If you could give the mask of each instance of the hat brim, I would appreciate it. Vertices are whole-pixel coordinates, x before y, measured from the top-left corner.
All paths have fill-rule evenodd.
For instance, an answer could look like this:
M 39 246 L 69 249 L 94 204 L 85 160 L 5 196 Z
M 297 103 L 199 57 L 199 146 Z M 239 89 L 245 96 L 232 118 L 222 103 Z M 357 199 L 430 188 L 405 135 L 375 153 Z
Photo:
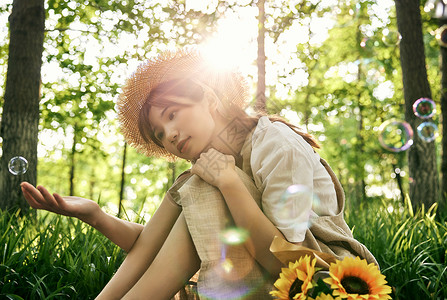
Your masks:
M 224 104 L 233 105 L 244 108 L 248 101 L 248 88 L 244 77 L 238 72 L 234 70 L 223 71 L 212 68 L 207 61 L 198 50 L 194 49 L 187 50 L 184 49 L 176 51 L 167 51 L 139 65 L 137 69 L 127 80 L 118 99 L 116 107 L 121 131 L 127 143 L 134 148 L 140 153 L 150 157 L 162 157 L 170 161 L 174 161 L 178 158 L 153 142 L 147 143 L 140 133 L 138 124 L 139 114 L 143 105 L 148 98 L 153 88 L 164 82 L 175 79 L 192 79 L 197 80 L 211 87 L 216 93 Z

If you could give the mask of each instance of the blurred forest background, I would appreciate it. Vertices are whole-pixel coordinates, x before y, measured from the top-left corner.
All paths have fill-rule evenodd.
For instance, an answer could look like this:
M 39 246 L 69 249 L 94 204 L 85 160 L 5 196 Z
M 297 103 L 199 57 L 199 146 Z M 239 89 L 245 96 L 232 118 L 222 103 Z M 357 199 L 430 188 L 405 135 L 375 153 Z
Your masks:
M 115 103 L 125 79 L 136 69 L 139 63 L 163 50 L 189 46 L 200 47 L 217 67 L 237 66 L 247 78 L 252 91 L 250 110 L 279 114 L 317 137 L 321 144 L 320 155 L 328 161 L 343 185 L 347 197 L 345 217 L 355 237 L 373 252 L 393 291 L 393 299 L 447 299 L 447 216 L 444 203 L 447 185 L 447 141 L 442 133 L 447 124 L 447 12 L 444 0 L 179 0 L 2 0 L 0 8 L 0 299 L 93 299 L 110 279 L 125 257 L 125 253 L 94 229 L 78 220 L 30 210 L 20 191 L 20 181 L 43 185 L 52 192 L 89 198 L 99 202 L 106 211 L 122 218 L 144 224 L 148 221 L 176 176 L 189 167 L 189 163 L 181 161 L 171 163 L 139 154 L 125 144 L 117 126 Z M 412 106 L 421 98 L 432 98 L 437 111 L 427 118 L 417 117 Z M 29 161 L 26 173 L 21 169 L 9 170 L 9 161 L 19 155 Z M 433 129 L 428 136 L 420 136 L 416 128 L 429 121 Z M 380 136 L 388 143 L 384 147 L 380 142 Z
M 380 125 L 389 120 L 405 120 L 408 107 L 405 102 L 400 57 L 401 36 L 398 30 L 395 1 L 337 0 L 200 1 L 86 0 L 48 0 L 44 2 L 45 18 L 40 89 L 37 155 L 35 159 L 23 153 L 10 153 L 2 158 L 2 181 L 7 177 L 16 181 L 8 181 L 16 190 L 21 179 L 45 186 L 51 191 L 66 195 L 76 195 L 99 201 L 110 212 L 144 213 L 153 211 L 176 176 L 189 166 L 187 162 L 169 163 L 159 159 L 144 157 L 125 144 L 117 126 L 115 101 L 125 80 L 140 62 L 163 50 L 192 45 L 199 45 L 214 55 L 214 61 L 237 65 L 247 77 L 252 88 L 254 103 L 264 96 L 266 112 L 281 115 L 316 136 L 323 146 L 319 154 L 329 162 L 345 188 L 349 205 L 356 205 L 367 200 L 388 203 L 402 203 L 415 180 L 410 174 L 407 151 L 390 151 L 379 145 Z M 441 55 L 439 40 L 440 23 L 428 8 L 431 1 L 421 1 L 420 6 L 427 77 L 430 88 L 424 97 L 431 97 L 437 105 L 436 113 L 430 120 L 439 126 L 438 138 L 428 143 L 433 151 L 426 155 L 435 167 L 428 166 L 436 175 L 429 178 L 437 190 L 441 165 Z M 0 5 L 0 114 L 4 106 L 9 45 L 9 23 L 13 0 L 5 0 Z M 15 177 L 5 170 L 8 160 L 15 155 L 22 155 L 29 160 L 29 172 Z M 431 184 L 423 193 L 429 197 L 427 204 L 441 201 L 443 192 L 431 194 Z M 28 115 L 17 111 L 13 119 L 27 119 Z M 3 209 L 23 200 L 9 204 L 2 196 Z M 418 138 L 414 127 L 415 143 L 424 144 Z M 20 143 L 26 143 L 20 136 L 15 136 Z M 24 210 L 28 206 L 18 203 Z M 265 80 L 265 87 L 259 85 Z

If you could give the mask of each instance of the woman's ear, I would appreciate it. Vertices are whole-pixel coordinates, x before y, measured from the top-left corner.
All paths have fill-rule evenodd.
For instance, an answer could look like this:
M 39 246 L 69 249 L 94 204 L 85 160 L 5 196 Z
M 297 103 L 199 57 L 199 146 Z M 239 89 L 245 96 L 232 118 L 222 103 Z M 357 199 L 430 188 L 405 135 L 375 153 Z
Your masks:
M 211 90 L 207 89 L 205 90 L 204 91 L 204 97 L 205 99 L 208 103 L 209 108 L 214 111 L 217 110 L 218 106 L 220 102 L 219 99 L 216 94 Z
M 195 82 L 202 87 L 204 93 L 203 96 L 204 101 L 206 101 L 211 113 L 218 112 L 222 113 L 221 112 L 223 111 L 223 107 L 222 103 L 220 99 L 212 88 L 205 84 L 199 81 L 193 81 Z

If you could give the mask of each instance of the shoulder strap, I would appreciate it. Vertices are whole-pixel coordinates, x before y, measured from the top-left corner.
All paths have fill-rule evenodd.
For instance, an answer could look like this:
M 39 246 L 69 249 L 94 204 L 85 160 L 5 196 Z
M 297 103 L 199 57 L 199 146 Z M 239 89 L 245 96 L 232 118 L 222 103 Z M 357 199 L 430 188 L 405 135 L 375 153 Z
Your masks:
M 345 196 L 344 191 L 341 185 L 341 184 L 333 171 L 327 162 L 322 158 L 319 159 L 321 163 L 325 168 L 329 174 L 334 185 L 335 190 L 337 198 L 338 208 L 338 214 L 342 214 L 344 209 L 345 200 Z

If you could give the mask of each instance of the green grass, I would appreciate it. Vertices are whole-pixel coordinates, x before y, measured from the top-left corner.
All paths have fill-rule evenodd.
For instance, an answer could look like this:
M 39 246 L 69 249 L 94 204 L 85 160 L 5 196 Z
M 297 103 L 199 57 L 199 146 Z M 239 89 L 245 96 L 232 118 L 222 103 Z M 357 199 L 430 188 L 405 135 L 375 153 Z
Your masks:
M 353 233 L 356 238 L 367 246 L 376 257 L 383 273 L 394 291 L 393 299 L 447 299 L 447 268 L 446 264 L 447 252 L 447 218 L 436 215 L 436 204 L 427 210 L 423 208 L 414 211 L 408 199 L 405 206 L 387 203 L 379 201 L 361 205 L 355 208 L 351 206 L 346 211 L 346 220 L 353 229 Z
M 32 218 L 20 216 L 18 212 L 13 214 L 0 213 L 0 299 L 93 299 L 107 283 L 124 259 L 125 253 L 95 230 L 75 219 L 46 214 L 39 214 L 37 221 Z M 353 229 L 354 236 L 367 246 L 376 257 L 383 273 L 394 291 L 392 295 L 394 299 L 447 299 L 447 268 L 446 264 L 447 252 L 447 219 L 436 214 L 436 205 L 430 209 L 414 211 L 407 200 L 406 206 L 396 204 L 392 205 L 379 200 L 372 200 L 367 203 L 349 206 L 346 210 L 346 220 Z
M 107 283 L 124 258 L 124 253 L 99 233 L 77 220 L 60 216 L 48 215 L 37 222 L 25 217 L 20 217 L 18 213 L 11 215 L 4 213 L 0 216 L 0 298 L 13 299 L 93 299 Z

